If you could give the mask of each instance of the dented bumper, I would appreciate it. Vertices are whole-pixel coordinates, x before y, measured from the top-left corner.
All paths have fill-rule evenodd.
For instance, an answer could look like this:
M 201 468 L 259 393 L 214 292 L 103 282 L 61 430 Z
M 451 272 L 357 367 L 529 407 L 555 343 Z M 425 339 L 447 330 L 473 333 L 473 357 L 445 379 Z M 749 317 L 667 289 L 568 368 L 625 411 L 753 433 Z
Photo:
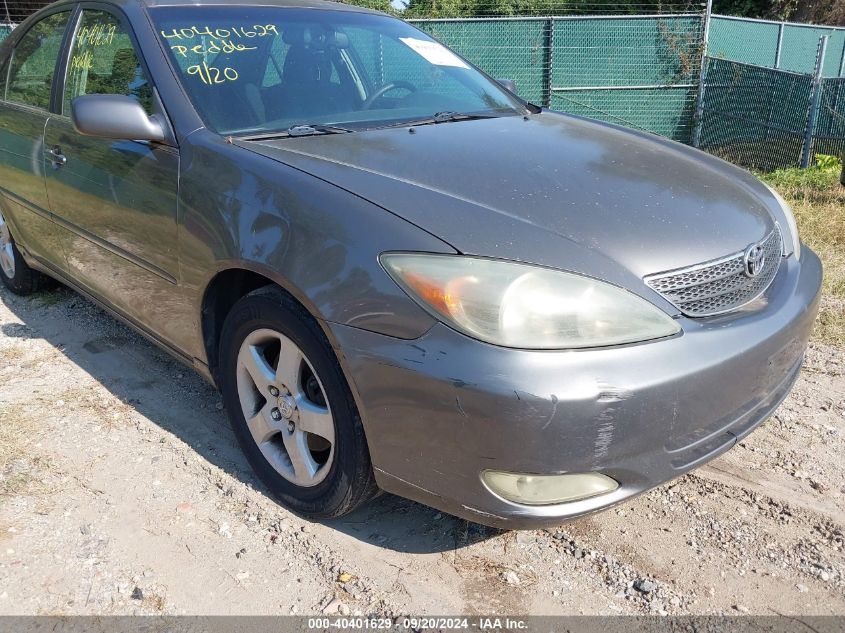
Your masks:
M 515 528 L 554 524 L 612 505 L 690 470 L 725 451 L 762 422 L 786 396 L 798 373 L 817 309 L 822 275 L 818 257 L 805 247 L 800 264 L 789 257 L 763 299 L 767 306 L 709 319 L 680 319 L 684 334 L 672 339 L 617 348 L 555 352 L 509 350 L 474 341 L 440 324 L 415 341 L 401 340 L 344 326 L 330 324 L 363 419 L 378 481 L 383 489 L 481 523 Z M 483 484 L 479 475 L 485 468 L 525 473 L 602 472 L 621 483 L 612 493 L 576 502 L 545 506 L 528 506 L 511 503 L 492 494 Z

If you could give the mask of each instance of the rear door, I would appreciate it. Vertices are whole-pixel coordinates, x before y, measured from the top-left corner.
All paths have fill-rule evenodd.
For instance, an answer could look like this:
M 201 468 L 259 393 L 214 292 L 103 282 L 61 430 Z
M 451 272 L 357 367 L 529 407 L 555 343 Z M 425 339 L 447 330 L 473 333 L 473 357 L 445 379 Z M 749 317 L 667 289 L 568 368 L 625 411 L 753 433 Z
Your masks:
M 51 95 L 66 28 L 70 21 L 71 6 L 43 17 L 29 27 L 16 41 L 10 57 L 0 64 L 0 209 L 12 228 L 12 233 L 19 245 L 49 268 L 64 271 L 66 267 L 59 228 L 51 221 L 45 185 L 45 164 L 43 138 L 45 126 L 50 116 Z
M 166 307 L 175 296 L 178 270 L 177 239 L 177 193 L 179 158 L 177 148 L 155 143 L 85 137 L 76 132 L 71 121 L 71 101 L 78 96 L 97 94 L 127 95 L 136 99 L 148 113 L 164 116 L 134 40 L 134 36 L 124 16 L 105 6 L 84 4 L 70 44 L 63 95 L 45 130 L 45 144 L 50 156 L 46 182 L 50 206 L 55 217 L 69 232 L 65 247 L 70 274 L 91 293 L 166 340 Z

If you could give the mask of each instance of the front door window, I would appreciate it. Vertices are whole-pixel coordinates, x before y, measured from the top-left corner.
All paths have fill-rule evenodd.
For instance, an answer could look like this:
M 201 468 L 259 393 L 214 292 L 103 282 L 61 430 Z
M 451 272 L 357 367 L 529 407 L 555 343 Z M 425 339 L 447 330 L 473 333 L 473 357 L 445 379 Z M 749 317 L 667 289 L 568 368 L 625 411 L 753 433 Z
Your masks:
M 117 17 L 108 12 L 95 10 L 84 10 L 74 40 L 69 59 L 63 107 L 63 114 L 70 115 L 70 101 L 79 96 L 97 94 L 113 94 L 135 97 L 149 114 L 153 113 L 153 99 L 151 87 L 134 48 L 130 36 Z

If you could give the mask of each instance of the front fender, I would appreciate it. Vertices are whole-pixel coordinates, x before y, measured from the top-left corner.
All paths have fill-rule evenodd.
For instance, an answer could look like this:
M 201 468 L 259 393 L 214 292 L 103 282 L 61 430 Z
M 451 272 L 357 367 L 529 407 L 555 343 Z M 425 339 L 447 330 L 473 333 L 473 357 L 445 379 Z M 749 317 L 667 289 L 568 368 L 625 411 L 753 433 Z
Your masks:
M 416 338 L 432 327 L 434 320 L 404 294 L 382 269 L 377 256 L 387 249 L 455 253 L 447 244 L 406 221 L 330 183 L 228 143 L 215 135 L 202 131 L 192 135 L 182 150 L 179 219 L 182 281 L 196 296 L 196 315 L 200 314 L 204 290 L 218 272 L 236 267 L 256 272 L 278 283 L 302 303 L 318 319 L 406 339 Z M 199 351 L 203 350 L 199 326 L 193 345 Z

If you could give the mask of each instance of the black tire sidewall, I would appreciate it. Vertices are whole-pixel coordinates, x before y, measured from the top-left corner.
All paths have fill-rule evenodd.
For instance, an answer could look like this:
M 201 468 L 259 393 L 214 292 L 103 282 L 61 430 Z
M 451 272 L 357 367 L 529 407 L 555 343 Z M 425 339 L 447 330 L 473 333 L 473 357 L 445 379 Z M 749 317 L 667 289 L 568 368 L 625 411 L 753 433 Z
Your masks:
M 4 270 L 0 267 L 0 278 L 5 286 L 15 294 L 24 295 L 32 293 L 36 288 L 35 277 L 38 273 L 30 268 L 24 260 L 13 239 L 12 240 L 12 246 L 15 269 L 14 276 L 8 277 Z
M 298 513 L 316 518 L 336 516 L 344 512 L 347 506 L 354 505 L 352 498 L 358 496 L 353 487 L 372 471 L 360 419 L 348 386 L 324 333 L 310 316 L 279 292 L 259 291 L 241 299 L 228 315 L 221 335 L 219 380 L 225 406 L 235 435 L 250 464 L 260 479 L 280 502 Z M 297 486 L 280 475 L 267 461 L 253 439 L 241 409 L 237 386 L 237 360 L 239 349 L 248 335 L 259 329 L 272 329 L 288 337 L 302 350 L 321 382 L 334 419 L 335 429 L 334 455 L 330 470 L 323 481 L 312 487 Z

